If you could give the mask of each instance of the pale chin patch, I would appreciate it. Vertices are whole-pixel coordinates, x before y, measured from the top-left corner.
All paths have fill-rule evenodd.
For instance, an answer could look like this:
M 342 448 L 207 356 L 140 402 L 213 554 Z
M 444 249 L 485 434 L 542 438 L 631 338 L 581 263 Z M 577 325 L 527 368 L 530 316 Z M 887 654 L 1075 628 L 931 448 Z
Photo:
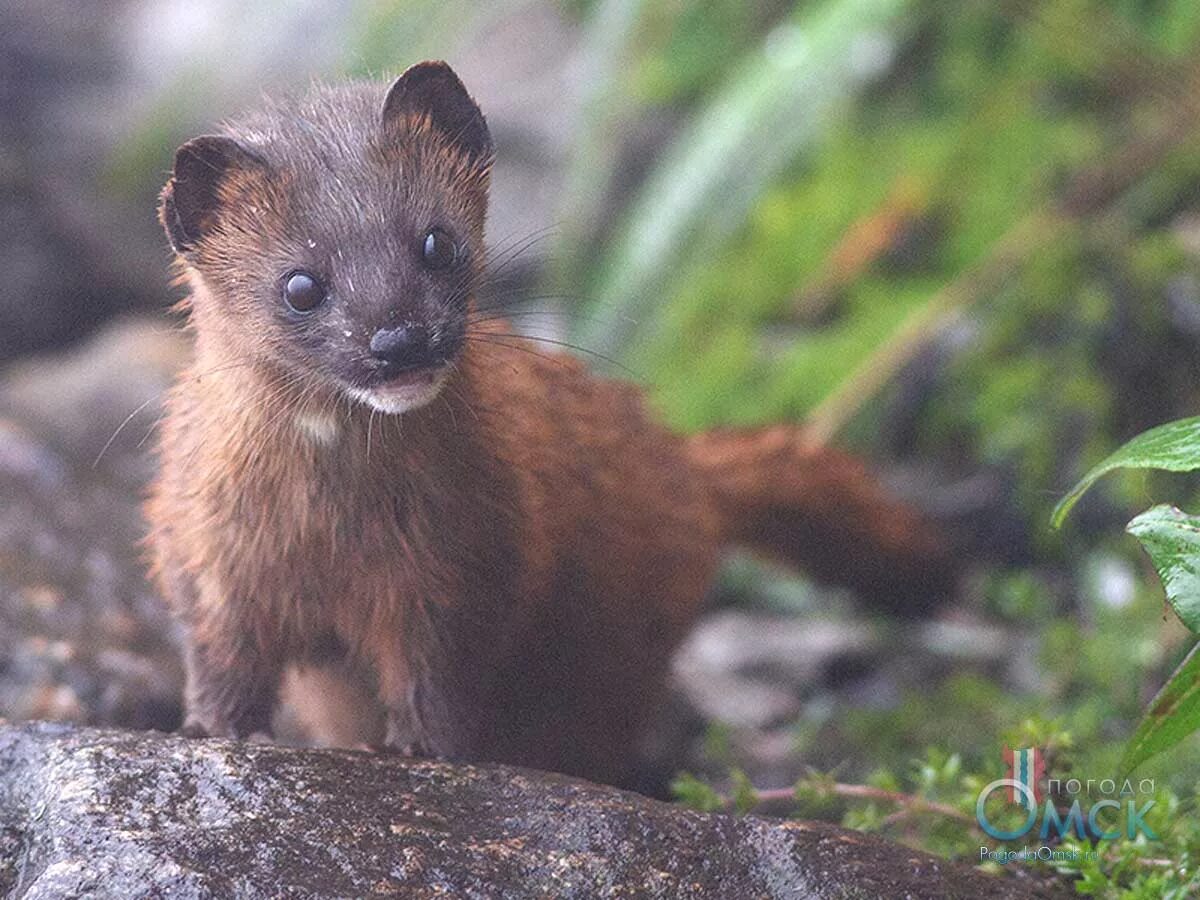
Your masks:
M 316 444 L 327 445 L 334 443 L 340 434 L 340 423 L 333 415 L 326 413 L 313 413 L 308 411 L 299 413 L 295 417 L 295 423 L 298 430 Z
M 423 371 L 404 376 L 392 381 L 369 389 L 355 388 L 348 392 L 356 400 L 381 413 L 395 415 L 417 409 L 429 403 L 438 395 L 448 375 L 448 366 L 436 371 Z

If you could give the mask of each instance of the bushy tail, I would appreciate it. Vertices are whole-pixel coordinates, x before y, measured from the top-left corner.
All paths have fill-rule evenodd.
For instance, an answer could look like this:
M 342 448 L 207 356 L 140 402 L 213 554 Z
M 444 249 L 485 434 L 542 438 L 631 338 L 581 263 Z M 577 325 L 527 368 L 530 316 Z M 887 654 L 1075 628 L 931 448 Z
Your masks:
M 919 513 L 887 492 L 859 461 L 840 451 L 811 443 L 797 427 L 776 426 L 762 429 L 710 431 L 690 437 L 688 448 L 692 463 L 709 486 L 726 539 L 797 566 L 820 580 L 847 585 L 869 602 L 903 614 L 914 614 L 944 601 L 952 591 L 957 572 L 946 543 Z

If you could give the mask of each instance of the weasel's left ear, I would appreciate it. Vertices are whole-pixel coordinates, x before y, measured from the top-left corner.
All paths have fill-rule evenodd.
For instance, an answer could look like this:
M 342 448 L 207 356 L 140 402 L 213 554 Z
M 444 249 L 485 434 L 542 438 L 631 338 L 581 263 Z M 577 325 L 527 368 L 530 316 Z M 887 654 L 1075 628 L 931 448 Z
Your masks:
M 413 65 L 402 74 L 391 87 L 384 102 L 382 117 L 385 128 L 399 123 L 411 116 L 428 115 L 434 125 L 459 148 L 476 161 L 485 164 L 490 162 L 493 150 L 491 138 L 483 114 L 449 65 L 441 61 L 427 61 Z

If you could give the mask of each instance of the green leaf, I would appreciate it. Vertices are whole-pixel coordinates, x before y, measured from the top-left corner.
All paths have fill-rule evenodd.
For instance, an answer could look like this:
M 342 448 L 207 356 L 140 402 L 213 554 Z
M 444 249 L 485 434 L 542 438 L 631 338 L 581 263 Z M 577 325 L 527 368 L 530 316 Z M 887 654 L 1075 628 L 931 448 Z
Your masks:
M 720 809 L 724 806 L 724 802 L 720 795 L 709 785 L 687 772 L 681 772 L 671 783 L 670 788 L 675 799 L 686 806 L 704 812 L 712 812 Z
M 1126 748 L 1120 764 L 1121 773 L 1127 774 L 1147 759 L 1175 745 L 1200 728 L 1200 644 L 1196 644 L 1155 698 Z
M 758 793 L 747 774 L 741 768 L 733 768 L 730 773 L 733 786 L 733 797 L 735 813 L 742 814 L 749 813 L 759 802 Z
M 1138 538 L 1151 559 L 1163 584 L 1169 603 L 1186 626 L 1193 632 L 1200 633 L 1200 517 L 1189 515 L 1170 505 L 1159 505 L 1133 519 L 1126 527 L 1126 531 Z
M 1087 473 L 1084 477 L 1056 506 L 1052 515 L 1052 525 L 1058 528 L 1077 501 L 1100 477 L 1117 468 L 1161 469 L 1171 471 L 1189 471 L 1200 469 L 1200 416 L 1166 424 L 1152 429 L 1132 439 Z

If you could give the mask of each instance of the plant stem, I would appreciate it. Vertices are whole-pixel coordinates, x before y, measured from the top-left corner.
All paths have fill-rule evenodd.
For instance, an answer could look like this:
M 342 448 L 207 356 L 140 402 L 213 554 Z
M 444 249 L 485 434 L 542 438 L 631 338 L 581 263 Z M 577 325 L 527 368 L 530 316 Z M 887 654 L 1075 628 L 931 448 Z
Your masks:
M 956 808 L 947 804 L 927 800 L 918 796 L 866 785 L 841 783 L 835 783 L 827 785 L 821 785 L 820 790 L 844 798 L 876 800 L 895 804 L 910 812 L 932 812 L 974 826 L 974 819 Z M 794 802 L 796 798 L 795 788 L 756 790 L 756 806 L 773 803 Z M 722 797 L 725 806 L 730 808 L 734 807 L 734 799 Z

